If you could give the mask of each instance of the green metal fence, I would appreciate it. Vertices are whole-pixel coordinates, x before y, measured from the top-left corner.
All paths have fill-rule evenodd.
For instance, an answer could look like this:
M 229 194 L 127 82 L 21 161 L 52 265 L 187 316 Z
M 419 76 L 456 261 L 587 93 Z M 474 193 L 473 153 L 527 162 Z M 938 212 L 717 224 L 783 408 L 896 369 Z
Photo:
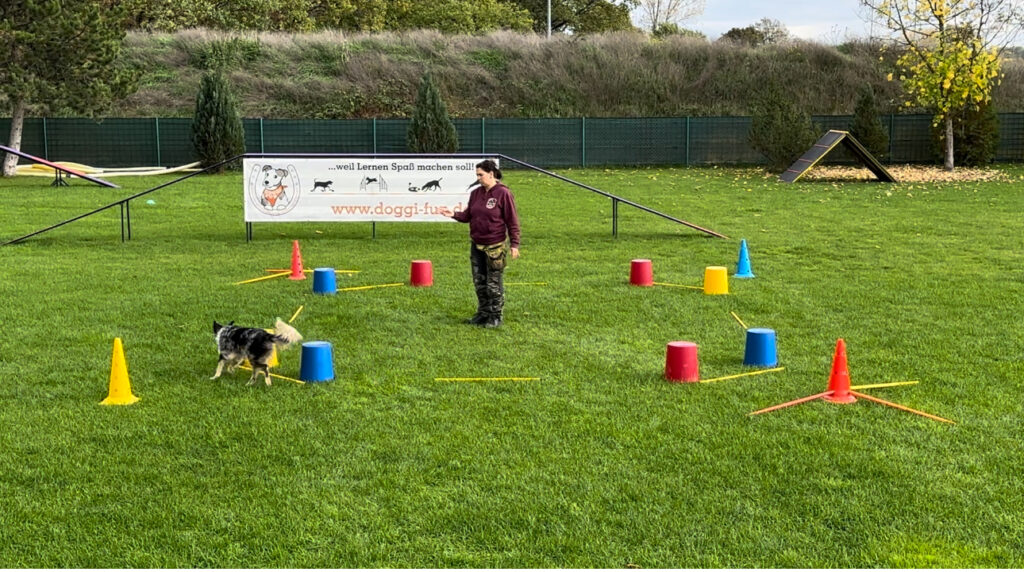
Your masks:
M 750 117 L 681 117 L 675 118 L 455 119 L 462 153 L 500 153 L 545 167 L 628 165 L 738 165 L 763 163 L 764 159 L 748 142 Z M 190 118 L 118 118 L 105 120 L 26 118 L 21 149 L 50 160 L 70 161 L 101 167 L 127 167 L 186 164 L 195 160 L 189 138 Z M 247 152 L 330 153 L 407 153 L 406 138 L 408 119 L 292 120 L 254 118 L 244 120 Z M 890 115 L 880 117 L 890 136 L 888 163 L 932 163 L 936 161 L 931 135 L 931 115 Z M 996 162 L 1024 162 L 1024 113 L 1000 114 L 1000 140 Z M 812 119 L 823 129 L 849 129 L 852 116 L 817 116 Z M 10 119 L 0 119 L 0 134 L 9 133 Z M 849 157 L 838 152 L 831 159 L 836 162 L 849 161 Z

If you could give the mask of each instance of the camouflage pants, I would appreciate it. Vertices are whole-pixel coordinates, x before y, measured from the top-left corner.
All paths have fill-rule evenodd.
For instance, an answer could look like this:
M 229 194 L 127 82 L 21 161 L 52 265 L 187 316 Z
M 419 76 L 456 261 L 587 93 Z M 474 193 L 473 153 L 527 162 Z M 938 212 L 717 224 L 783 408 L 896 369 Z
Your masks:
M 494 270 L 489 268 L 487 261 L 487 256 L 483 251 L 479 251 L 471 241 L 470 250 L 470 259 L 474 285 L 478 300 L 478 314 L 488 318 L 501 318 L 504 302 L 503 270 Z

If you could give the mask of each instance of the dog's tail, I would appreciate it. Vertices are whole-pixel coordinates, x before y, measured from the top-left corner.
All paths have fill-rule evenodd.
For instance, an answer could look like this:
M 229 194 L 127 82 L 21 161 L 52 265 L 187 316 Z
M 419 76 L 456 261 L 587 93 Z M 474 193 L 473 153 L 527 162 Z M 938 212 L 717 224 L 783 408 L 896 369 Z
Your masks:
M 281 319 L 277 317 L 275 325 L 274 343 L 282 349 L 286 349 L 291 345 L 301 340 L 302 336 L 296 329 Z

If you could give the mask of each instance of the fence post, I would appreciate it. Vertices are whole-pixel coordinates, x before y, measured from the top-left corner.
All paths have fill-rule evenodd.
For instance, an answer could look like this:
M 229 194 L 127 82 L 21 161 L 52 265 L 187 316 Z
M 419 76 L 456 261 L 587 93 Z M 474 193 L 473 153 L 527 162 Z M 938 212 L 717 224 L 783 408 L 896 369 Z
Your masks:
M 260 117 L 259 120 L 260 149 L 260 154 L 265 153 L 264 134 L 264 122 L 262 117 Z
M 372 120 L 372 143 L 373 153 L 376 154 L 377 152 L 377 119 L 375 116 Z
M 586 118 L 581 116 L 581 157 L 582 167 L 586 169 Z
M 42 119 L 43 142 L 44 148 L 44 152 L 43 157 L 48 160 L 50 159 L 48 149 L 48 144 L 47 121 L 45 116 Z
M 162 166 L 161 158 L 160 145 L 160 136 L 159 121 L 159 117 L 155 117 L 154 120 L 155 129 L 156 161 L 156 166 Z
M 485 118 L 481 117 L 480 121 L 481 135 L 481 154 L 486 153 L 486 137 Z
M 894 116 L 891 112 L 889 115 L 888 152 L 888 159 L 889 163 L 894 163 L 893 150 L 894 117 Z
M 685 121 L 685 134 L 684 147 L 685 153 L 684 166 L 689 167 L 690 165 L 690 116 L 686 116 Z

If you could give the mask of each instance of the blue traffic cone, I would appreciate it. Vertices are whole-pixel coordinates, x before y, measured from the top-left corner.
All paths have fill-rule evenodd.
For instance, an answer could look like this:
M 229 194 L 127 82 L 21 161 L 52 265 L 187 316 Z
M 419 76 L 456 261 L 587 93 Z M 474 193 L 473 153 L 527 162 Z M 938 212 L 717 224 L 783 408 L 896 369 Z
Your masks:
M 754 278 L 749 257 L 747 244 L 744 238 L 741 243 L 738 262 L 737 265 L 737 271 L 734 277 L 737 278 Z

